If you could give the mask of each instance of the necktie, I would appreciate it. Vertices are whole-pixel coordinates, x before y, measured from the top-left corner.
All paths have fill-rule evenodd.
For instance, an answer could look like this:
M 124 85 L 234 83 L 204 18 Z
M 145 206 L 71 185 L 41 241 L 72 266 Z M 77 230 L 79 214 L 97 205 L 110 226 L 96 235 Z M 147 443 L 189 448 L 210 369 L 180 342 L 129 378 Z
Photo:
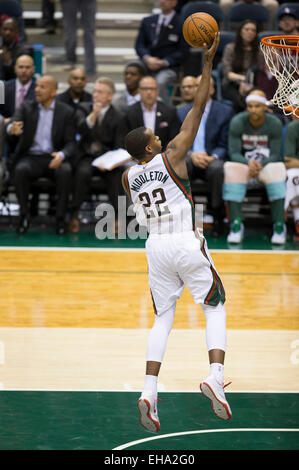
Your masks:
M 25 87 L 21 87 L 19 90 L 18 96 L 17 99 L 16 109 L 19 108 L 23 101 L 25 97 Z
M 158 43 L 161 36 L 163 32 L 163 29 L 165 25 L 166 19 L 165 17 L 162 17 L 162 21 L 157 25 L 156 33 L 154 43 L 155 46 Z

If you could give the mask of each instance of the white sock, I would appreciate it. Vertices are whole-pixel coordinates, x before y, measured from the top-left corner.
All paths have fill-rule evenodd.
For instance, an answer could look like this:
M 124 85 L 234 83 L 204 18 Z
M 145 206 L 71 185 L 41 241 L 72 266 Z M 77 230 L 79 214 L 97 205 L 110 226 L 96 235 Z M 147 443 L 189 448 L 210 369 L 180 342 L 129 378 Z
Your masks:
M 157 383 L 158 377 L 153 375 L 145 375 L 144 387 L 143 392 L 146 392 L 151 394 L 155 396 L 157 395 Z
M 210 365 L 210 374 L 214 376 L 218 382 L 222 385 L 223 383 L 223 372 L 224 368 L 223 364 L 219 363 L 213 363 L 211 364 Z

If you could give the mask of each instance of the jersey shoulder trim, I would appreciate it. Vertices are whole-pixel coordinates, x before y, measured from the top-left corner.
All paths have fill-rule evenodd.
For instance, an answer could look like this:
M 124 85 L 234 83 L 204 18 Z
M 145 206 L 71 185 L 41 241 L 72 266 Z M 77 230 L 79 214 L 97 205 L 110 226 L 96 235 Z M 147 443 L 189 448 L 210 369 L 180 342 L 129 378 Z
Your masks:
M 130 198 L 131 200 L 131 194 L 128 179 L 128 174 L 131 167 L 130 167 L 124 171 L 122 175 L 122 185 L 125 191 Z

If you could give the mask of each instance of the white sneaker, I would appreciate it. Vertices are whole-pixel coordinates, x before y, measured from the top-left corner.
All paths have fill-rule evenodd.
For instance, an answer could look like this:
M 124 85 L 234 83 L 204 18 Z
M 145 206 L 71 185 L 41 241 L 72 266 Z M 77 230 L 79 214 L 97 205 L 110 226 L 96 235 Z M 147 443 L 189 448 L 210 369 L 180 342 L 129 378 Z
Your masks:
M 227 242 L 230 243 L 241 243 L 243 239 L 244 235 L 244 226 L 242 223 L 239 231 L 235 231 L 231 230 L 227 238 Z
M 287 231 L 285 224 L 281 233 L 277 233 L 274 227 L 274 231 L 271 239 L 271 243 L 274 244 L 284 244 L 286 243 Z
M 200 385 L 200 389 L 205 396 L 211 400 L 211 405 L 214 412 L 218 417 L 224 420 L 228 420 L 232 418 L 232 413 L 228 403 L 225 397 L 224 386 L 218 383 L 213 375 L 209 375 Z
M 142 394 L 140 398 L 137 403 L 137 405 L 140 415 L 139 419 L 142 426 L 149 431 L 155 433 L 160 431 L 160 423 L 157 411 L 157 398 L 149 394 Z

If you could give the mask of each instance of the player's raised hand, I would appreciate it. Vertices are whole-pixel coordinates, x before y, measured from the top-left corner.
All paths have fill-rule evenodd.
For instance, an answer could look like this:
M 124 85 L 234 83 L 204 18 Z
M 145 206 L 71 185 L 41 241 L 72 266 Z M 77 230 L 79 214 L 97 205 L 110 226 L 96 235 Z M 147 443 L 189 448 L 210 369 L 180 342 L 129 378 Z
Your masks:
M 205 43 L 204 46 L 204 59 L 205 63 L 209 63 L 212 64 L 213 60 L 214 57 L 219 44 L 220 38 L 220 32 L 216 32 L 215 35 L 213 42 L 210 48 L 209 49 Z

